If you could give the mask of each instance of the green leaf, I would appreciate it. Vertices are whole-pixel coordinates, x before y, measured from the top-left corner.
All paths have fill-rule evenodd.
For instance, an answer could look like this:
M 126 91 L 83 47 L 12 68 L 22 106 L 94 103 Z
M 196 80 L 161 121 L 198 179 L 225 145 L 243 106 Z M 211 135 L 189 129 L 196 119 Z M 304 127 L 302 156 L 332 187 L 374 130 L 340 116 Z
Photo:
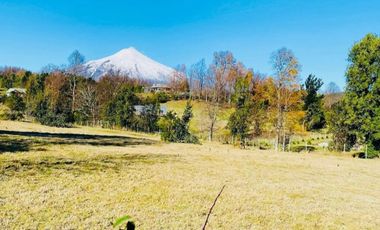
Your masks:
M 115 228 L 123 224 L 130 219 L 132 218 L 128 215 L 125 215 L 125 216 L 118 218 L 113 225 L 114 229 Z

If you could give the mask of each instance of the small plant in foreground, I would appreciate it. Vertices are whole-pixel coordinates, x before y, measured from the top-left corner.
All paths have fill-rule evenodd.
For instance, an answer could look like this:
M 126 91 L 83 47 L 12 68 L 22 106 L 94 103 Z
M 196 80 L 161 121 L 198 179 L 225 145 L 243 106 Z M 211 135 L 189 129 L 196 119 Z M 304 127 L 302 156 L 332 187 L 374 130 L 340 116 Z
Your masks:
M 135 225 L 133 221 L 129 221 L 131 218 L 128 214 L 117 219 L 113 224 L 113 228 L 116 228 L 128 230 L 133 230 L 135 229 Z

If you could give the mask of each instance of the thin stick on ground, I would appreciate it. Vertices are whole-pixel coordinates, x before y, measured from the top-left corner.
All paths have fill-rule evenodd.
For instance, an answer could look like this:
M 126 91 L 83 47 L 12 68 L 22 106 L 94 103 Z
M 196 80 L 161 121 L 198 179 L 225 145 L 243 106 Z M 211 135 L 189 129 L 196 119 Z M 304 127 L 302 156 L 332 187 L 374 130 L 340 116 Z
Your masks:
M 218 194 L 215 199 L 209 211 L 206 219 L 204 224 L 202 228 L 202 230 L 205 230 L 208 223 L 209 218 L 215 205 L 217 201 L 224 189 L 226 185 L 223 185 L 223 186 Z

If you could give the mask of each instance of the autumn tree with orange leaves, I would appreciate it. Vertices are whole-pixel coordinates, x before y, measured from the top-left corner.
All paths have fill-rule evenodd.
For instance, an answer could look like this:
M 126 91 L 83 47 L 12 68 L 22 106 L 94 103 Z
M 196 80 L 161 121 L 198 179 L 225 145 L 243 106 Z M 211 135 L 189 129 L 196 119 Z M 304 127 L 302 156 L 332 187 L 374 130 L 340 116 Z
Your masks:
M 273 53 L 271 59 L 272 66 L 274 71 L 274 79 L 275 93 L 274 91 L 276 110 L 276 117 L 275 121 L 276 137 L 275 148 L 277 152 L 280 149 L 285 152 L 287 137 L 290 133 L 288 122 L 288 112 L 294 111 L 298 109 L 302 101 L 302 95 L 298 78 L 300 71 L 301 67 L 297 59 L 292 51 L 286 48 L 281 48 Z

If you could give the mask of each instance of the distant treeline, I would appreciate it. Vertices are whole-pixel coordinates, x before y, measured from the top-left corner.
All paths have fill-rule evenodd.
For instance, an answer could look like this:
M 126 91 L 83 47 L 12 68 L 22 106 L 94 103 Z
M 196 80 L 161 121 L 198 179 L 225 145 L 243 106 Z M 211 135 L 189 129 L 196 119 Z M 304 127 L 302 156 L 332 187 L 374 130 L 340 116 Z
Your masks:
M 327 129 L 334 135 L 330 148 L 337 150 L 350 149 L 355 145 L 366 146 L 368 155 L 376 156 L 380 149 L 380 38 L 376 35 L 370 34 L 354 45 L 349 55 L 349 67 L 346 73 L 347 85 L 343 95 L 335 83 L 330 82 L 322 94 L 321 90 L 324 83 L 311 73 L 302 84 L 300 80 L 300 63 L 292 51 L 286 48 L 281 48 L 273 53 L 270 60 L 273 68 L 273 76 L 264 75 L 247 68 L 228 51 L 215 52 L 212 62 L 207 66 L 204 58 L 188 68 L 184 65 L 179 65 L 170 77 L 168 84 L 170 91 L 152 93 L 143 91 L 148 84 L 129 77 L 116 74 L 104 76 L 98 82 L 80 75 L 84 57 L 77 50 L 70 55 L 68 67 L 60 68 L 47 68 L 39 74 L 16 68 L 3 68 L 0 72 L 0 88 L 26 88 L 26 94 L 22 95 L 16 92 L 2 100 L 10 109 L 7 114 L 9 119 L 22 119 L 24 115 L 32 117 L 43 124 L 58 126 L 69 126 L 76 123 L 109 127 L 117 127 L 146 132 L 167 131 L 172 133 L 163 134 L 163 139 L 182 142 L 187 138 L 195 142 L 194 138 L 188 134 L 188 121 L 177 117 L 175 113 L 161 114 L 160 103 L 175 99 L 201 100 L 207 103 L 207 114 L 209 137 L 212 141 L 219 115 L 223 107 L 234 107 L 234 111 L 230 116 L 227 127 L 233 142 L 245 147 L 247 140 L 264 135 L 275 136 L 275 149 L 286 150 L 290 136 L 298 132 Z M 144 105 L 142 111 L 135 112 L 135 105 Z M 184 136 L 180 138 L 173 138 L 174 134 Z M 191 104 L 186 108 L 191 112 Z

